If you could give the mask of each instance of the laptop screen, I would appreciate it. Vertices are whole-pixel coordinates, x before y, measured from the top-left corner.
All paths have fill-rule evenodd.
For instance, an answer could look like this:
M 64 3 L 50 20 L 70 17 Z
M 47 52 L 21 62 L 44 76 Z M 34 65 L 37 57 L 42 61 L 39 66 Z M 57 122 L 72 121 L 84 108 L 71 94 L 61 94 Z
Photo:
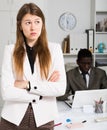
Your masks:
M 80 108 L 84 106 L 82 105 L 94 105 L 95 103 L 95 101 L 99 101 L 100 99 L 100 98 L 105 101 L 107 101 L 107 89 L 99 89 L 97 90 L 88 90 L 76 91 L 74 97 L 73 103 L 72 104 L 72 108 Z

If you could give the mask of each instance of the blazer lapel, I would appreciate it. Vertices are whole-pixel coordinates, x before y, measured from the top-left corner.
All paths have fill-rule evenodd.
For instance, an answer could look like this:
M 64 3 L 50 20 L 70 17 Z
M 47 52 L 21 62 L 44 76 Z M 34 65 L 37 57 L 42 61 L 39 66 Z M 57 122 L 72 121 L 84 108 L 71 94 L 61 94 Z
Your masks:
M 24 69 L 24 77 L 26 80 L 30 79 L 31 75 L 32 75 L 29 61 L 27 54 L 26 54 L 23 67 Z
M 78 69 L 75 71 L 77 71 L 76 74 L 76 81 L 78 82 L 79 86 L 81 86 L 82 89 L 86 89 L 87 87 L 85 83 L 83 78 Z
M 36 62 L 34 64 L 34 73 L 32 74 L 30 65 L 29 60 L 27 55 L 26 53 L 24 64 L 24 78 L 27 80 L 29 80 L 33 78 L 34 77 L 39 80 L 41 80 L 40 71 L 39 65 L 38 56 L 36 58 Z

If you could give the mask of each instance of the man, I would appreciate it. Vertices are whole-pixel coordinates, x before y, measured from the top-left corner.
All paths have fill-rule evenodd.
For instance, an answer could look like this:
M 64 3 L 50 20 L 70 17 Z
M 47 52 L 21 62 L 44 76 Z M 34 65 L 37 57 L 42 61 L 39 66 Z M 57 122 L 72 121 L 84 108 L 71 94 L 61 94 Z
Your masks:
M 72 69 L 68 71 L 67 70 L 66 76 L 67 74 L 67 86 L 65 95 L 61 96 L 62 97 L 57 97 L 58 100 L 65 100 L 69 97 L 67 96 L 74 95 L 75 93 L 75 91 L 80 90 L 84 90 L 99 89 L 103 89 L 107 88 L 107 76 L 105 71 L 99 68 L 95 67 L 93 67 L 93 62 L 92 53 L 87 49 L 80 49 L 79 53 L 78 51 L 77 60 L 77 64 L 78 66 L 73 69 Z

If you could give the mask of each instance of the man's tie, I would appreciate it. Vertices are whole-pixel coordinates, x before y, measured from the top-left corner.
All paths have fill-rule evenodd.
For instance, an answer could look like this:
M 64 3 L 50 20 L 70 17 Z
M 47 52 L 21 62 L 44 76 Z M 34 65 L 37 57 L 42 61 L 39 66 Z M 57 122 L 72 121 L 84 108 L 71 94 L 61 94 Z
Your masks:
M 82 73 L 84 81 L 86 82 L 84 83 L 88 82 L 86 80 L 86 74 L 84 73 Z

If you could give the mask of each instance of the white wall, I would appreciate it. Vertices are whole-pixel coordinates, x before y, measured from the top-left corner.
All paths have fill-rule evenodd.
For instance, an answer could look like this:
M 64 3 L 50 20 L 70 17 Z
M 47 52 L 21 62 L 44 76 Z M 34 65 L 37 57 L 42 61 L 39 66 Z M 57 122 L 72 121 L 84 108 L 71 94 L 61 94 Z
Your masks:
M 90 21 L 91 16 L 90 11 L 91 13 L 90 5 L 91 7 L 91 0 L 47 0 L 47 5 L 45 13 L 46 21 L 48 36 L 48 37 L 50 41 L 54 41 L 60 43 L 62 43 L 62 41 L 64 38 L 65 37 L 69 34 L 76 32 L 81 32 L 81 33 L 85 32 L 85 29 L 89 29 L 91 25 Z M 74 14 L 77 20 L 77 24 L 75 28 L 70 32 L 66 32 L 61 29 L 58 24 L 58 20 L 61 14 L 65 12 L 69 12 L 68 11 Z

